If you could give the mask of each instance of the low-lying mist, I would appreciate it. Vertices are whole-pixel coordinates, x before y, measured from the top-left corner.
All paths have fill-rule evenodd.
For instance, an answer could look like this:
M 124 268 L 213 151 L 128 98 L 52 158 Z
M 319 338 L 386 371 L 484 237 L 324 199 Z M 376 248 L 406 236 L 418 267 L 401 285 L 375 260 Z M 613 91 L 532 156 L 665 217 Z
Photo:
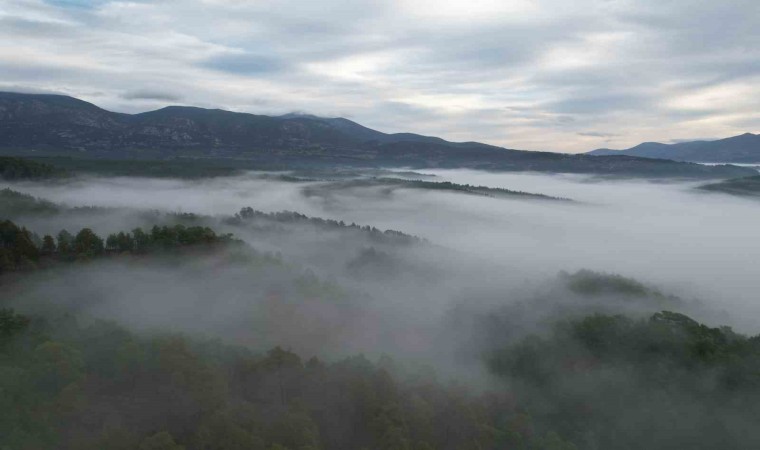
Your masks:
M 81 178 L 53 183 L 14 183 L 10 188 L 74 208 L 55 217 L 17 217 L 18 222 L 41 234 L 89 226 L 102 235 L 161 222 L 188 220 L 181 213 L 196 213 L 190 219 L 245 240 L 254 250 L 279 256 L 283 267 L 266 271 L 209 262 L 173 264 L 114 262 L 90 264 L 71 273 L 48 273 L 18 289 L 16 304 L 29 297 L 77 305 L 83 311 L 145 330 L 175 330 L 203 334 L 261 348 L 280 344 L 308 354 L 335 355 L 362 352 L 428 359 L 450 367 L 449 349 L 462 349 L 480 325 L 467 322 L 505 304 L 520 304 L 538 312 L 521 317 L 524 332 L 534 331 L 524 324 L 539 324 L 541 315 L 560 304 L 602 307 L 606 303 L 623 305 L 609 295 L 589 302 L 567 290 L 556 274 L 581 270 L 621 274 L 653 285 L 684 300 L 680 307 L 702 319 L 716 318 L 745 332 L 755 332 L 760 306 L 756 302 L 756 266 L 760 245 L 755 236 L 760 210 L 755 202 L 696 191 L 693 183 L 608 180 L 566 175 L 509 174 L 468 171 L 428 171 L 429 179 L 531 192 L 570 198 L 575 202 L 534 201 L 419 189 L 386 189 L 375 185 L 330 189 L 328 181 L 301 181 L 258 173 L 197 181 L 135 178 Z M 248 220 L 230 220 L 244 206 L 265 212 L 292 210 L 311 216 L 399 231 L 420 237 L 404 243 L 378 238 L 362 228 L 318 226 L 303 220 L 273 222 L 264 215 Z M 306 274 L 335 285 L 341 299 L 284 287 Z M 452 319 L 452 314 L 466 314 L 470 319 Z
M 146 253 L 106 248 L 98 257 L 77 259 L 55 254 L 44 269 L 4 276 L 1 304 L 54 323 L 68 323 L 72 314 L 83 329 L 103 318 L 146 338 L 177 333 L 196 339 L 241 345 L 259 354 L 279 345 L 307 358 L 313 355 L 340 366 L 341 358 L 364 354 L 394 375 L 416 381 L 432 367 L 442 381 L 454 380 L 480 393 L 502 392 L 516 421 L 523 407 L 535 414 L 536 424 L 590 448 L 610 443 L 636 419 L 658 431 L 650 437 L 655 447 L 673 438 L 682 443 L 701 440 L 658 424 L 691 413 L 690 423 L 710 423 L 703 435 L 759 443 L 760 437 L 741 431 L 752 423 L 747 415 L 732 428 L 723 422 L 746 407 L 734 402 L 747 397 L 731 386 L 743 386 L 752 368 L 715 355 L 729 350 L 741 355 L 748 340 L 725 329 L 703 327 L 679 312 L 712 326 L 728 325 L 750 335 L 759 333 L 756 274 L 760 243 L 755 237 L 760 209 L 755 201 L 699 191 L 694 183 L 615 180 L 564 175 L 506 174 L 460 171 L 425 171 L 425 181 L 457 183 L 455 190 L 428 184 L 389 183 L 365 173 L 306 178 L 299 174 L 248 173 L 240 176 L 199 180 L 83 177 L 53 182 L 17 182 L 6 187 L 53 202 L 48 204 L 6 190 L 0 198 L 0 213 L 40 235 L 91 228 L 100 236 L 141 227 L 160 242 L 162 231 L 155 225 L 209 227 L 221 236 L 231 232 L 242 244 L 226 237 L 213 247 Z M 507 189 L 570 199 L 522 196 L 499 191 L 459 189 L 465 185 Z M 627 416 L 606 400 L 614 394 L 635 406 Z M 704 365 L 692 377 L 694 360 L 724 363 L 720 370 Z M 665 385 L 673 391 L 656 401 L 642 400 Z M 715 377 L 727 390 L 709 390 Z M 731 405 L 715 414 L 709 403 Z M 709 401 L 689 389 L 714 393 Z M 666 412 L 644 414 L 653 405 Z M 389 366 L 383 355 L 390 355 L 395 363 Z M 625 442 L 638 442 L 633 434 Z
M 459 171 L 425 171 L 436 176 L 435 180 L 505 188 L 572 198 L 576 203 L 545 202 L 517 199 L 493 198 L 455 193 L 409 189 L 385 190 L 376 187 L 347 189 L 318 195 L 303 195 L 306 186 L 319 186 L 319 182 L 304 183 L 286 182 L 254 173 L 238 177 L 217 178 L 200 181 L 122 178 L 83 178 L 56 184 L 21 183 L 12 185 L 14 189 L 68 205 L 187 212 L 209 215 L 231 215 L 246 206 L 267 212 L 292 210 L 311 216 L 329 218 L 413 234 L 457 252 L 452 261 L 436 260 L 435 265 L 466 269 L 469 264 L 510 284 L 519 280 L 549 278 L 561 270 L 574 271 L 584 268 L 627 275 L 709 300 L 714 307 L 732 310 L 739 325 L 750 326 L 760 312 L 756 300 L 756 263 L 760 250 L 760 242 L 756 238 L 756 224 L 760 222 L 760 209 L 755 201 L 695 191 L 695 183 L 606 180 L 579 176 L 495 173 Z M 305 251 L 319 251 L 320 239 L 297 233 L 270 248 L 300 263 Z M 93 226 L 103 234 L 137 225 L 114 212 L 114 224 L 99 219 Z M 329 252 L 352 246 L 337 237 L 329 241 Z M 234 234 L 256 245 L 256 237 L 237 228 Z M 490 283 L 485 276 L 474 284 Z M 310 260 L 331 260 L 312 255 Z

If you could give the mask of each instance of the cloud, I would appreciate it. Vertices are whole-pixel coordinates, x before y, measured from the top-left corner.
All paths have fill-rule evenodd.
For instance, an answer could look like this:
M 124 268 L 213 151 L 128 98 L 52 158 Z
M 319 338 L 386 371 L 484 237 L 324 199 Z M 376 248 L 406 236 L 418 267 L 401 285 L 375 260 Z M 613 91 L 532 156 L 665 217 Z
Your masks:
M 590 137 L 605 138 L 609 138 L 617 136 L 617 134 L 612 133 L 598 132 L 592 131 L 590 132 L 582 132 L 576 133 L 580 136 Z
M 708 138 L 693 138 L 671 139 L 667 142 L 674 144 L 687 142 L 700 141 L 712 141 L 720 139 L 721 138 L 715 137 L 710 137 Z
M 286 69 L 287 65 L 285 62 L 269 56 L 264 56 L 248 54 L 225 54 L 210 58 L 205 62 L 205 66 L 210 68 L 235 74 L 246 75 L 259 75 L 277 73 Z
M 109 109 L 132 112 L 156 107 L 159 102 L 174 102 L 178 96 L 187 104 L 269 114 L 303 110 L 322 116 L 347 114 L 360 123 L 388 132 L 410 131 L 457 140 L 477 140 L 515 148 L 587 151 L 588 128 L 614 130 L 613 146 L 629 147 L 643 141 L 667 141 L 673 136 L 729 136 L 760 128 L 757 112 L 760 95 L 760 15 L 756 1 L 744 0 L 695 4 L 688 0 L 632 2 L 538 0 L 529 2 L 457 1 L 431 7 L 426 3 L 401 0 L 324 1 L 289 0 L 249 2 L 221 0 L 189 0 L 185 2 L 67 1 L 17 0 L 6 6 L 0 17 L 0 63 L 5 84 L 31 86 L 79 95 Z M 170 97 L 129 98 L 131 93 L 155 90 L 155 86 L 172 86 Z M 389 105 L 407 105 L 398 115 Z M 98 98 L 86 98 L 94 90 L 106 94 Z
M 142 90 L 137 90 L 125 92 L 121 97 L 127 100 L 154 100 L 176 102 L 182 100 L 183 96 L 172 93 L 159 90 L 151 90 L 146 89 Z

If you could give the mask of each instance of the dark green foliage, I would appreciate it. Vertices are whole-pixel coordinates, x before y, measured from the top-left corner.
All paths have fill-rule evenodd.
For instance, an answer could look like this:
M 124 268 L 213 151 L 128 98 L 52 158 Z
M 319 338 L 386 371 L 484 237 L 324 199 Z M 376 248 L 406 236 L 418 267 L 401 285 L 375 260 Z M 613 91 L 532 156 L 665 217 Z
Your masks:
M 35 268 L 35 262 L 39 259 L 39 251 L 33 240 L 32 234 L 24 228 L 19 227 L 9 220 L 0 222 L 0 273 L 13 270 Z
M 13 310 L 9 309 L 0 309 L 0 344 L 4 343 L 27 328 L 29 323 L 29 319 L 21 315 L 15 314 Z
M 11 330 L 15 338 L 0 348 L 0 406 L 15 413 L 0 415 L 0 448 L 113 449 L 219 450 L 318 449 L 377 449 L 442 450 L 519 448 L 526 449 L 573 449 L 557 435 L 532 435 L 530 418 L 515 410 L 512 401 L 498 394 L 474 395 L 457 388 L 440 386 L 430 377 L 418 377 L 416 381 L 401 382 L 384 367 L 394 365 L 386 359 L 375 365 L 360 355 L 328 364 L 313 358 L 305 363 L 297 354 L 278 347 L 259 357 L 244 349 L 195 342 L 176 336 L 159 336 L 143 340 L 110 323 L 89 321 L 85 326 L 64 317 L 52 322 L 1 311 L 0 326 Z
M 135 176 L 159 178 L 176 178 L 191 179 L 230 176 L 238 174 L 241 169 L 232 161 L 201 159 L 181 158 L 161 160 L 123 159 L 90 159 L 70 157 L 39 157 L 31 159 L 70 172 L 92 174 L 106 176 Z
M 59 207 L 51 202 L 44 200 L 6 188 L 0 191 L 0 214 L 4 217 L 10 218 L 25 215 L 51 215 L 60 211 Z
M 55 253 L 56 249 L 56 243 L 53 237 L 49 235 L 45 235 L 43 238 L 42 245 L 40 250 L 42 255 L 49 256 Z
M 565 282 L 570 290 L 579 294 L 586 295 L 596 295 L 615 294 L 635 296 L 647 296 L 659 294 L 656 290 L 651 289 L 634 279 L 628 278 L 614 274 L 607 274 L 595 272 L 587 270 L 581 270 L 573 274 L 569 274 L 565 272 L 560 273 L 560 279 Z
M 109 235 L 106 240 L 106 249 L 110 251 L 143 253 L 148 251 L 163 250 L 169 250 L 198 245 L 210 245 L 235 242 L 231 235 L 218 235 L 208 227 L 177 225 L 173 226 L 153 226 L 149 233 L 144 232 L 141 228 L 137 228 L 130 233 L 121 232 Z
M 74 251 L 72 247 L 73 243 L 73 237 L 68 231 L 64 229 L 59 232 L 57 236 L 57 247 L 58 253 L 62 256 L 68 255 Z
M 377 178 L 376 181 L 380 183 L 399 184 L 404 187 L 418 189 L 452 191 L 485 196 L 490 197 L 501 197 L 526 198 L 544 200 L 567 201 L 572 201 L 569 199 L 550 196 L 546 195 L 506 189 L 483 186 L 477 186 L 466 184 L 460 184 L 449 182 L 435 182 L 419 180 L 405 180 L 393 178 Z
M 596 314 L 574 321 L 558 324 L 553 333 L 545 337 L 531 337 L 493 353 L 488 360 L 493 373 L 519 382 L 518 396 L 542 428 L 558 432 L 585 448 L 753 448 L 760 443 L 760 433 L 744 434 L 737 432 L 760 419 L 760 340 L 739 335 L 728 328 L 709 328 L 682 314 L 663 311 L 646 320 L 637 320 L 626 317 Z M 676 421 L 677 427 L 668 426 L 669 421 Z
M 147 437 L 143 440 L 137 450 L 184 450 L 186 447 L 176 444 L 171 434 L 164 431 L 163 432 L 159 432 L 151 436 Z
M 107 237 L 105 246 L 107 250 L 117 251 L 122 252 L 126 252 L 133 251 L 136 249 L 134 237 L 129 233 L 120 232 L 116 234 L 111 234 Z
M 381 187 L 383 193 L 387 195 L 398 189 L 416 189 L 446 191 L 465 194 L 496 198 L 530 199 L 535 200 L 573 201 L 569 199 L 539 194 L 513 190 L 447 182 L 438 182 L 397 178 L 381 177 L 365 178 L 358 174 L 359 178 L 335 181 L 320 185 L 306 187 L 301 191 L 305 196 L 324 195 L 333 192 L 338 192 L 353 188 Z M 317 180 L 301 179 L 300 181 L 319 181 Z
M 186 227 L 182 225 L 153 227 L 149 234 L 138 228 L 129 233 L 121 232 L 109 235 L 105 242 L 88 227 L 79 231 L 75 237 L 66 230 L 61 230 L 57 236 L 57 243 L 52 236 L 47 235 L 41 240 L 24 228 L 19 227 L 11 221 L 0 222 L 0 273 L 17 270 L 37 268 L 38 263 L 42 261 L 46 263 L 97 258 L 104 256 L 106 252 L 129 253 L 141 253 L 176 250 L 196 246 L 206 247 L 238 243 L 230 234 L 218 235 L 208 227 Z
M 760 197 L 760 176 L 753 176 L 749 177 L 737 178 L 715 183 L 707 184 L 698 188 L 706 191 L 719 192 L 735 195 L 749 197 Z
M 0 179 L 10 180 L 39 179 L 49 178 L 60 175 L 62 172 L 50 165 L 19 158 L 5 157 L 0 157 Z
M 104 244 L 102 239 L 98 236 L 89 228 L 84 228 L 76 235 L 73 241 L 73 250 L 76 255 L 80 257 L 89 258 L 100 256 L 104 250 Z
M 382 231 L 376 228 L 367 225 L 361 226 L 354 223 L 347 224 L 342 221 L 312 217 L 292 211 L 284 211 L 272 213 L 265 213 L 254 209 L 250 207 L 245 207 L 233 217 L 226 220 L 226 223 L 231 225 L 254 224 L 258 222 L 277 222 L 285 224 L 301 224 L 313 226 L 325 230 L 351 230 L 369 234 L 370 239 L 381 243 L 405 245 L 416 243 L 425 242 L 421 238 L 403 233 L 395 230 L 386 230 Z

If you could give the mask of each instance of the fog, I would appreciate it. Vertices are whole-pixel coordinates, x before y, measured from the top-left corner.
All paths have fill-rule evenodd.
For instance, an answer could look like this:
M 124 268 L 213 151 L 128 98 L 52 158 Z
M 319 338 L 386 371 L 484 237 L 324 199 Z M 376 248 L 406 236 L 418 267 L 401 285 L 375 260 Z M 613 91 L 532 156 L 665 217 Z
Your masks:
M 308 354 L 388 353 L 452 368 L 484 336 L 476 318 L 507 305 L 520 305 L 520 315 L 511 310 L 513 330 L 533 331 L 555 305 L 654 313 L 661 304 L 624 305 L 612 296 L 589 299 L 568 291 L 556 274 L 586 269 L 631 277 L 682 299 L 678 307 L 700 318 L 717 320 L 749 333 L 759 333 L 760 306 L 757 301 L 757 262 L 760 258 L 760 241 L 756 237 L 760 208 L 756 201 L 697 191 L 693 182 L 653 182 L 638 180 L 613 180 L 580 176 L 437 170 L 424 172 L 434 180 L 502 188 L 570 198 L 572 202 L 487 197 L 453 192 L 403 188 L 363 187 L 332 188 L 328 181 L 293 182 L 254 172 L 234 177 L 194 180 L 83 177 L 54 183 L 12 183 L 5 186 L 70 207 L 93 206 L 105 208 L 85 213 L 72 211 L 53 218 L 21 217 L 13 219 L 40 234 L 91 226 L 100 235 L 178 219 L 161 213 L 199 213 L 201 222 L 220 232 L 231 232 L 260 253 L 278 254 L 277 263 L 260 268 L 234 264 L 224 257 L 195 261 L 110 261 L 36 274 L 34 282 L 12 287 L 18 307 L 34 308 L 35 303 L 76 305 L 80 312 L 113 320 L 144 332 L 173 330 L 209 336 L 262 349 L 280 344 Z M 423 239 L 409 244 L 377 240 L 361 229 L 321 228 L 308 223 L 276 223 L 265 218 L 236 224 L 228 219 L 245 206 L 266 212 L 289 210 L 316 217 L 400 231 Z M 303 289 L 289 287 L 303 280 L 320 280 Z

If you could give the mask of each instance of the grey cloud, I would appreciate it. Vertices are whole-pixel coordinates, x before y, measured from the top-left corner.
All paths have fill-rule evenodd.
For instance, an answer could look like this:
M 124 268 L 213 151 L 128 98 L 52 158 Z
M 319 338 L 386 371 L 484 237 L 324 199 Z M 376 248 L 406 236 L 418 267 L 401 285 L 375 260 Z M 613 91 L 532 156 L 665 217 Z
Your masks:
M 44 0 L 48 3 L 55 6 L 66 8 L 94 8 L 101 4 L 105 3 L 109 0 Z
M 556 113 L 569 114 L 597 114 L 623 110 L 643 109 L 649 107 L 651 103 L 651 99 L 646 96 L 640 96 L 622 93 L 620 94 L 598 94 L 590 93 L 585 95 L 575 95 L 559 101 L 553 102 L 548 105 L 548 109 Z
M 44 94 L 63 95 L 67 95 L 67 93 L 61 91 L 50 89 L 41 88 L 30 86 L 14 84 L 6 84 L 0 83 L 0 91 L 13 92 L 32 94 Z
M 688 1 L 597 2 L 585 0 L 571 8 L 558 0 L 536 1 L 536 16 L 491 17 L 486 20 L 441 22 L 436 19 L 406 15 L 398 2 L 388 0 L 307 2 L 303 0 L 281 0 L 275 8 L 255 2 L 130 2 L 141 14 L 129 15 L 115 2 L 86 2 L 94 7 L 76 7 L 85 2 L 58 0 L 53 7 L 44 3 L 22 3 L 0 23 L 0 38 L 39 53 L 37 59 L 0 53 L 0 67 L 6 84 L 31 85 L 74 93 L 101 91 L 107 94 L 100 103 L 106 107 L 151 108 L 150 100 L 171 101 L 181 95 L 185 103 L 261 113 L 307 110 L 320 115 L 352 115 L 357 121 L 389 131 L 409 131 L 497 143 L 516 148 L 556 145 L 555 150 L 584 150 L 579 134 L 592 127 L 616 131 L 616 145 L 634 144 L 647 140 L 666 140 L 670 132 L 724 134 L 732 127 L 758 129 L 760 119 L 750 114 L 741 119 L 732 103 L 677 109 L 675 96 L 732 83 L 752 84 L 760 72 L 760 6 L 753 0 L 734 0 L 718 3 Z M 165 86 L 172 80 L 179 80 L 169 95 L 133 95 L 149 86 Z M 361 65 L 364 57 L 377 54 L 388 60 L 380 64 Z M 693 124 L 698 118 L 712 118 L 713 128 L 705 130 Z M 351 70 L 357 60 L 361 77 L 344 77 L 341 70 Z M 598 45 L 597 37 L 609 35 L 622 38 Z M 128 76 L 112 71 L 111 67 L 131 68 Z M 319 63 L 328 69 L 312 73 L 311 63 Z M 45 59 L 53 47 L 58 58 Z M 452 108 L 441 108 L 441 102 L 450 102 Z M 550 51 L 568 49 L 569 55 Z
M 605 138 L 609 138 L 617 136 L 617 134 L 612 133 L 598 132 L 592 131 L 590 132 L 578 132 L 577 134 L 580 136 L 590 137 Z
M 270 56 L 247 54 L 233 54 L 229 55 L 222 55 L 208 59 L 204 64 L 207 67 L 217 70 L 245 75 L 257 75 L 277 73 L 289 68 L 290 64 L 286 62 Z
M 717 140 L 722 138 L 714 137 L 710 137 L 708 138 L 694 138 L 670 139 L 669 142 L 674 144 L 676 143 L 680 143 L 696 141 L 712 141 Z
M 125 92 L 121 97 L 127 100 L 150 100 L 173 101 L 180 101 L 184 98 L 180 95 L 160 90 L 143 89 L 145 90 L 137 90 Z
M 47 38 L 57 38 L 66 37 L 74 31 L 72 26 L 68 24 L 10 16 L 0 18 L 0 27 L 7 31 L 5 32 L 10 32 L 19 37 L 23 36 L 39 40 Z

